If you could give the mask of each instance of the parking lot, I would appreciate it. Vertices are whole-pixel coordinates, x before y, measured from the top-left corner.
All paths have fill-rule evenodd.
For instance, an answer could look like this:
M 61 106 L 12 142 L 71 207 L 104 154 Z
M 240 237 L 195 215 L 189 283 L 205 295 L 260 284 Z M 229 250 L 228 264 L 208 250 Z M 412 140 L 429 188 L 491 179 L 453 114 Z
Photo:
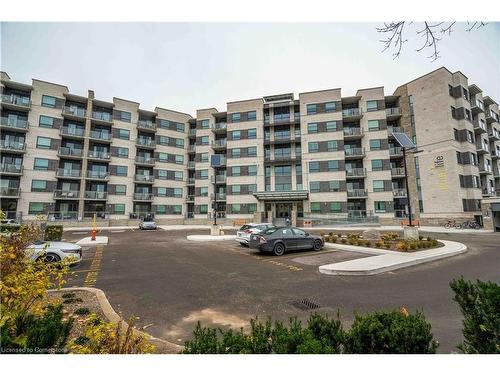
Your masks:
M 442 234 L 437 237 L 466 243 L 470 248 L 467 254 L 429 264 L 374 276 L 326 276 L 318 272 L 318 265 L 340 262 L 367 255 L 331 250 L 296 252 L 277 257 L 239 246 L 236 242 L 194 242 L 186 240 L 187 234 L 206 234 L 207 231 L 163 230 L 145 232 L 131 229 L 102 231 L 110 238 L 107 246 L 84 249 L 83 261 L 72 269 L 74 273 L 69 281 L 68 286 L 92 286 L 102 289 L 115 309 L 126 317 L 133 315 L 139 317 L 140 326 L 153 335 L 179 344 L 189 338 L 198 320 L 210 325 L 238 328 L 248 323 L 249 319 L 256 316 L 264 318 L 268 316 L 287 321 L 289 317 L 296 316 L 305 320 L 312 311 L 334 314 L 338 311 L 347 325 L 352 321 L 354 311 L 361 312 L 405 306 L 411 310 L 422 309 L 433 325 L 433 331 L 441 344 L 440 352 L 451 352 L 461 338 L 461 316 L 448 285 L 449 281 L 461 275 L 473 279 L 500 281 L 498 234 L 467 235 L 459 234 Z M 73 231 L 64 233 L 64 240 L 76 241 L 89 233 Z M 312 310 L 301 302 L 307 300 L 318 306 Z

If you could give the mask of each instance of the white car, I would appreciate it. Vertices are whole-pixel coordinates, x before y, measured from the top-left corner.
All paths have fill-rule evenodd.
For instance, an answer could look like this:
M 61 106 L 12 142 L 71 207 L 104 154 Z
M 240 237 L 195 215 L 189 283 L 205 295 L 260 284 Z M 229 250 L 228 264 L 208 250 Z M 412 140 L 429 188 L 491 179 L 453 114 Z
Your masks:
M 62 260 L 69 259 L 71 263 L 79 263 L 82 259 L 82 250 L 81 246 L 72 243 L 53 241 L 37 241 L 27 247 L 26 249 L 30 254 L 31 260 L 37 260 L 42 259 L 48 262 L 57 262 Z
M 146 219 L 142 221 L 141 222 L 139 225 L 139 229 L 142 230 L 156 230 L 157 228 L 157 226 L 154 220 L 148 219 Z
M 248 246 L 250 239 L 251 234 L 257 234 L 261 232 L 270 228 L 275 227 L 273 224 L 267 223 L 250 223 L 242 226 L 237 232 L 235 240 L 243 246 Z

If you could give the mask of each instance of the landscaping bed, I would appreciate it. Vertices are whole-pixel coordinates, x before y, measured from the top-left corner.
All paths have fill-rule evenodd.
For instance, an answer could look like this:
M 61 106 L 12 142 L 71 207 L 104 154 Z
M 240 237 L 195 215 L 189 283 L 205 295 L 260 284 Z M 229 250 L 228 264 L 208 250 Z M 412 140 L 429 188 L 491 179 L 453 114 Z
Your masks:
M 444 246 L 442 243 L 433 238 L 426 236 L 420 236 L 418 240 L 406 240 L 400 237 L 399 233 L 393 232 L 388 232 L 380 234 L 379 238 L 364 238 L 363 233 L 359 232 L 351 232 L 346 234 L 330 232 L 326 233 L 322 232 L 321 235 L 325 243 L 336 243 L 357 246 L 390 250 L 400 252 L 414 252 L 438 248 Z

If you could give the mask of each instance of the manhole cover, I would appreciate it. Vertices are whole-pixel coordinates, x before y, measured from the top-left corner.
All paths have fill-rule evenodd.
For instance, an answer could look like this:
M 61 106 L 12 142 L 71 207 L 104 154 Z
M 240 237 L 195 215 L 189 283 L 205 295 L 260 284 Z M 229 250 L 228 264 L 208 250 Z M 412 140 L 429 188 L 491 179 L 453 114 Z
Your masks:
M 321 306 L 319 303 L 312 301 L 308 299 L 303 299 L 301 300 L 293 301 L 291 304 L 296 307 L 302 310 L 312 310 L 320 308 Z

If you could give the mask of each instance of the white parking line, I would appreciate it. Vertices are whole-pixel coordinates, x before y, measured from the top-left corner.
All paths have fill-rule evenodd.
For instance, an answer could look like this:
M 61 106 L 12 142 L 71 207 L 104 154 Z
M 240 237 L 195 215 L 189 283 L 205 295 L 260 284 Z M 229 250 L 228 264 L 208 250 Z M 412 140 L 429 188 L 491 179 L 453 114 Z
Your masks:
M 115 231 L 112 230 L 109 232 L 114 233 L 122 233 L 126 231 L 124 230 L 113 230 Z

